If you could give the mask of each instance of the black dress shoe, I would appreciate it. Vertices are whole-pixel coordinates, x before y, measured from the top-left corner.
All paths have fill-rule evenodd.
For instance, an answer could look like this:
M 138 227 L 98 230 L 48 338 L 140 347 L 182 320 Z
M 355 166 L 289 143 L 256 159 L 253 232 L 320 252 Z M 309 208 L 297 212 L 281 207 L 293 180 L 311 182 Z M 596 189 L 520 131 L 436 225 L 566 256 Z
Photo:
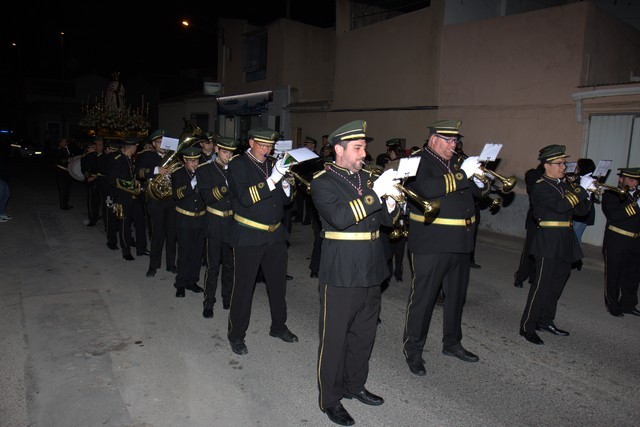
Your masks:
M 383 404 L 385 399 L 372 393 L 365 389 L 357 393 L 349 393 L 345 392 L 343 395 L 344 398 L 349 399 L 354 398 L 365 404 L 373 406 L 378 406 Z
M 189 286 L 185 286 L 185 288 L 195 293 L 203 293 L 204 291 L 201 287 L 196 284 L 192 284 Z
M 411 358 L 407 358 L 406 361 L 408 366 L 410 370 L 414 375 L 421 376 L 425 376 L 426 374 L 426 370 L 424 364 L 424 360 L 420 357 L 413 357 Z
M 628 311 L 623 311 L 623 313 L 630 314 L 637 316 L 640 316 L 640 310 L 634 307 L 634 308 Z
M 135 258 L 130 254 L 125 254 L 127 255 L 123 255 L 123 258 L 128 261 L 134 260 Z
M 523 288 L 523 282 L 519 281 L 515 280 L 517 281 L 514 281 L 514 287 L 519 288 Z
M 146 277 L 154 277 L 156 273 L 156 269 L 154 268 L 149 268 L 147 272 L 146 273 Z
M 287 274 L 286 276 L 286 280 L 289 281 L 289 280 L 293 280 L 293 277 Z
M 310 274 L 310 278 L 318 278 L 318 273 L 316 272 L 311 272 Z
M 288 343 L 298 342 L 298 337 L 290 331 L 288 329 L 283 332 L 279 333 L 270 332 L 269 335 L 273 337 L 279 338 L 284 341 Z
M 175 296 L 179 298 L 184 298 L 185 296 L 185 288 L 183 287 L 178 287 L 177 289 L 176 287 L 176 292 Z
M 177 274 L 177 269 L 174 265 L 173 267 L 166 267 L 166 271 L 170 272 L 174 274 Z
M 238 340 L 234 341 L 231 341 L 230 344 L 233 352 L 240 355 L 247 354 L 248 350 L 243 340 Z
M 609 312 L 612 316 L 617 317 L 624 317 L 624 314 L 622 312 L 614 310 L 610 310 Z
M 355 421 L 341 404 L 333 407 L 327 408 L 324 411 L 327 415 L 330 420 L 335 423 L 339 425 L 348 426 L 354 425 Z
M 403 282 L 403 278 L 401 277 L 397 277 L 396 275 L 395 280 L 398 282 Z
M 87 227 L 91 227 L 96 226 L 97 223 L 95 222 L 90 221 L 87 225 Z
M 470 267 L 475 269 L 479 269 L 482 267 L 474 262 L 471 262 L 470 265 Z
M 527 341 L 537 345 L 543 345 L 544 341 L 534 332 L 528 332 L 526 333 L 522 330 L 520 330 L 520 335 L 524 337 Z
M 137 256 L 149 256 L 150 254 L 149 250 L 145 249 L 145 250 L 141 252 L 137 252 Z
M 228 310 L 230 307 L 230 303 L 224 303 L 223 301 L 223 308 L 224 310 Z
M 111 244 L 107 243 L 107 247 L 112 250 L 117 250 L 120 248 L 116 245 L 118 244 Z
M 213 308 L 211 307 L 205 307 L 203 311 L 203 317 L 208 319 L 213 318 Z
M 466 362 L 475 362 L 479 361 L 479 357 L 476 355 L 468 351 L 462 347 L 456 349 L 450 350 L 452 349 L 443 349 L 442 352 L 444 355 L 456 357 Z
M 569 336 L 569 332 L 562 330 L 558 328 L 554 325 L 553 324 L 551 325 L 538 325 L 536 326 L 536 330 L 541 331 L 547 331 L 555 335 L 562 336 Z

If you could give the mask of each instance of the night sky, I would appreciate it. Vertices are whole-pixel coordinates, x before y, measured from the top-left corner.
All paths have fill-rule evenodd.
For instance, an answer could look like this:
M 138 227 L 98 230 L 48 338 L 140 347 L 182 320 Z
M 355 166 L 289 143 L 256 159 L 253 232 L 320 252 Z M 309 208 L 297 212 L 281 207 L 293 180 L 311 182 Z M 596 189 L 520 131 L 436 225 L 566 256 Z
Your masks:
M 36 3 L 24 2 L 13 6 L 12 20 L 7 14 L 0 30 L 2 42 L 2 58 L 22 75 L 60 77 L 63 72 L 67 78 L 93 73 L 108 77 L 114 69 L 129 77 L 148 72 L 157 74 L 170 73 L 179 69 L 212 67 L 215 63 L 215 23 L 219 17 L 246 19 L 258 26 L 287 15 L 287 0 L 264 1 L 253 7 L 252 2 L 235 0 L 228 2 L 209 2 L 198 8 L 195 2 L 170 2 L 168 7 L 154 2 L 155 8 L 142 8 L 134 2 L 83 2 L 73 7 L 56 2 Z M 290 1 L 289 17 L 319 27 L 332 27 L 335 20 L 335 0 L 316 1 Z M 179 22 L 186 18 L 193 22 L 196 28 L 186 29 Z

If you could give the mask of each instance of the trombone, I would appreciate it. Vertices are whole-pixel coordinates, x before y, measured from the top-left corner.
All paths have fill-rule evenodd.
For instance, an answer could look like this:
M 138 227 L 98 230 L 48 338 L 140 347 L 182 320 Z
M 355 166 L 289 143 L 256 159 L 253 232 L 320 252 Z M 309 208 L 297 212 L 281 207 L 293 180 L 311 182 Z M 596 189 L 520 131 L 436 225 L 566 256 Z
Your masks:
M 474 176 L 488 186 L 493 179 L 496 179 L 502 182 L 502 187 L 501 192 L 506 194 L 510 192 L 514 189 L 518 179 L 514 176 L 506 177 L 500 175 L 494 171 L 480 165 L 481 174 L 475 174 Z M 454 150 L 450 150 L 457 154 L 464 159 L 469 158 L 466 154 L 457 152 Z
M 294 179 L 298 180 L 303 186 L 304 184 L 307 194 L 310 194 L 311 192 L 310 182 L 301 177 L 300 175 L 291 169 L 289 169 L 286 174 L 287 174 L 291 175 Z

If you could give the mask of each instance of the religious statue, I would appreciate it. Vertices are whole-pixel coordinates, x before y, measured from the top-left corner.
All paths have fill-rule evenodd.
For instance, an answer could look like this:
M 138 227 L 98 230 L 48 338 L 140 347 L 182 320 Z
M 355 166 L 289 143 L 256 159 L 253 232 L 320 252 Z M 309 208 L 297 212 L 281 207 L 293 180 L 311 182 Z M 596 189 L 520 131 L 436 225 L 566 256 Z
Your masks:
M 107 87 L 106 104 L 106 108 L 109 110 L 122 110 L 124 107 L 124 100 L 125 90 L 123 85 L 119 80 L 120 72 L 114 72 L 110 75 L 112 75 L 113 81 L 111 81 Z

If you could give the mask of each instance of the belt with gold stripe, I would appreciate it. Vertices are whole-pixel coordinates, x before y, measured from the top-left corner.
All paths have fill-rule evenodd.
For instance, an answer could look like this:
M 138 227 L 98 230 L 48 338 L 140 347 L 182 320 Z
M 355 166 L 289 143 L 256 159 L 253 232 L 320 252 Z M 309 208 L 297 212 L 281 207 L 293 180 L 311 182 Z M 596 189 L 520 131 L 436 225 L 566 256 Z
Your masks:
M 228 217 L 234 214 L 233 210 L 229 210 L 225 211 L 218 210 L 211 207 L 207 206 L 205 210 L 217 216 L 222 217 Z
M 612 231 L 619 234 L 629 237 L 634 238 L 634 239 L 640 237 L 640 232 L 636 233 L 630 232 L 619 228 L 612 225 L 609 225 L 607 228 Z
M 425 216 L 410 212 L 409 217 L 413 220 L 428 224 L 435 224 L 451 226 L 463 226 L 468 227 L 474 223 L 475 223 L 475 217 L 468 218 L 464 219 L 458 219 L 442 218 L 438 217 L 433 219 L 427 218 L 425 222 Z
M 537 225 L 538 225 L 538 227 L 546 228 L 563 227 L 572 227 L 572 221 L 539 221 Z
M 366 240 L 371 241 L 376 240 L 379 236 L 379 230 L 372 232 L 348 232 L 326 231 L 324 233 L 324 238 L 331 240 Z
M 241 224 L 249 227 L 265 231 L 272 232 L 278 229 L 281 223 L 273 224 L 270 225 L 264 224 L 250 220 L 241 216 L 236 213 L 234 215 L 234 219 Z
M 175 208 L 178 213 L 188 216 L 195 217 L 199 217 L 205 214 L 206 213 L 205 211 L 199 212 L 192 212 L 181 208 L 176 206 L 176 208 Z

